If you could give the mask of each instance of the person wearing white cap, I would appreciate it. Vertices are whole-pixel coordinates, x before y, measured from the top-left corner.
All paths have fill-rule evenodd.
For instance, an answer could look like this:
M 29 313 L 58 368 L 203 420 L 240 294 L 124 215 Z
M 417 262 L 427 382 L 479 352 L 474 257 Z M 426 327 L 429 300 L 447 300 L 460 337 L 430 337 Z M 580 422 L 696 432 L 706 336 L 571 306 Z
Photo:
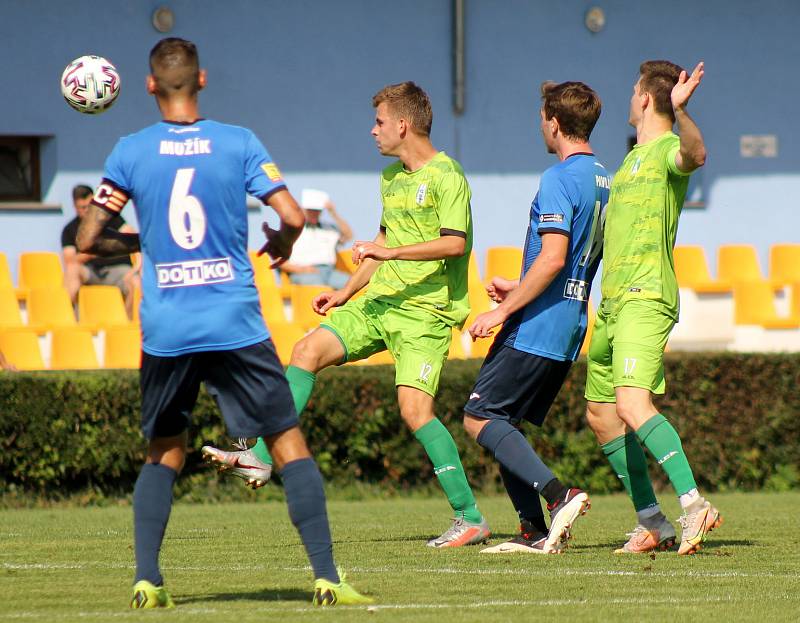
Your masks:
M 342 288 L 349 278 L 348 274 L 335 269 L 338 247 L 352 238 L 352 231 L 349 225 L 337 212 L 334 204 L 326 192 L 313 189 L 303 189 L 300 202 L 305 214 L 306 222 L 304 229 L 293 248 L 291 257 L 279 268 L 289 275 L 290 281 L 295 284 L 312 285 L 326 285 L 336 289 Z M 320 216 L 325 209 L 334 223 L 321 223 Z

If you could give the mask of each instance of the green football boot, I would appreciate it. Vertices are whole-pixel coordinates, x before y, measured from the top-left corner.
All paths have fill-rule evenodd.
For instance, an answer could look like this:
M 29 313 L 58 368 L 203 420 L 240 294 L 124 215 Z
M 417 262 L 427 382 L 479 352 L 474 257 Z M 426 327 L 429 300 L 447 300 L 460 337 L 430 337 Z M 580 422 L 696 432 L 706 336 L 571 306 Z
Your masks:
M 353 587 L 346 582 L 344 574 L 340 573 L 340 582 L 337 584 L 324 579 L 316 579 L 314 585 L 314 594 L 312 600 L 312 604 L 316 606 L 351 605 L 359 605 L 370 604 L 375 601 L 371 598 L 361 594 Z
M 133 586 L 133 596 L 130 603 L 131 609 L 160 608 L 174 608 L 175 604 L 167 591 L 163 586 L 157 587 L 148 581 L 142 579 Z

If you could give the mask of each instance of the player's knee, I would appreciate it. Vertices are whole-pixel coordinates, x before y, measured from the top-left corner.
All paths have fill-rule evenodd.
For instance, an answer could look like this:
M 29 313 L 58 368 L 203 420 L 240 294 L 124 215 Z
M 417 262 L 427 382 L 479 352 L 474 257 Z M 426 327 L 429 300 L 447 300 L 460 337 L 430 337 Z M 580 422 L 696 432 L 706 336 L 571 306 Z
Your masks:
M 487 422 L 487 420 L 482 420 L 471 416 L 465 413 L 463 420 L 463 426 L 465 431 L 471 438 L 476 439 Z
M 314 343 L 313 334 L 310 334 L 296 343 L 293 348 L 291 358 L 291 365 L 299 367 L 308 370 L 316 371 L 318 367 L 320 355 L 319 350 Z

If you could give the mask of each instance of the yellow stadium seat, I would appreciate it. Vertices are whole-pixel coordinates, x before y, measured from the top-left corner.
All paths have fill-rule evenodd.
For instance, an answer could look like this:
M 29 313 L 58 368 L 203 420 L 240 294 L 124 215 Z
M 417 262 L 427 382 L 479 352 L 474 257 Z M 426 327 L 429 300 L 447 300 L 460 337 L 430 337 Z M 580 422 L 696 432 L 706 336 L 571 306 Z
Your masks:
M 0 330 L 0 349 L 3 353 L 7 361 L 11 363 L 19 370 L 43 370 L 45 367 L 36 333 L 30 330 L 21 329 L 17 330 Z
M 337 259 L 335 267 L 336 269 L 349 274 L 353 274 L 358 267 L 352 262 L 352 252 L 349 250 L 340 250 L 337 254 Z
M 289 364 L 292 351 L 296 343 L 304 337 L 306 333 L 300 325 L 293 323 L 283 322 L 270 324 L 269 328 L 272 340 L 277 352 L 279 359 L 284 366 Z
M 20 254 L 18 268 L 18 286 L 25 297 L 30 289 L 47 287 L 52 288 L 62 287 L 64 283 L 63 269 L 58 254 L 51 252 L 26 252 Z
M 132 321 L 135 325 L 140 323 L 140 308 L 142 300 L 142 290 L 140 285 L 134 286 L 132 306 Z
M 465 359 L 466 355 L 461 338 L 461 331 L 453 328 L 451 341 L 448 354 L 448 359 Z
M 258 288 L 260 303 L 263 317 L 270 327 L 274 323 L 286 323 L 287 319 L 284 310 L 283 300 L 277 287 L 271 287 L 267 286 Z
M 508 279 L 514 280 L 519 278 L 521 271 L 523 253 L 521 248 L 513 247 L 492 247 L 487 250 L 486 269 L 484 276 L 484 281 L 488 284 L 494 276 L 499 276 Z
M 388 350 L 384 350 L 370 356 L 366 359 L 354 363 L 357 365 L 394 365 L 395 361 L 391 354 Z
M 331 289 L 326 286 L 294 285 L 291 288 L 291 300 L 293 316 L 293 322 L 298 324 L 306 330 L 316 329 L 323 317 L 314 312 L 311 305 L 312 301 L 319 294 Z
M 470 358 L 485 358 L 488 354 L 497 334 L 501 327 L 497 327 L 493 336 L 486 338 L 479 338 L 471 342 L 470 347 Z
M 258 256 L 256 251 L 250 250 L 248 254 L 250 258 L 254 273 L 254 281 L 259 288 L 272 286 L 278 288 L 273 269 L 269 268 L 272 260 L 266 254 Z
M 759 281 L 763 279 L 755 247 L 751 245 L 721 245 L 718 250 L 718 279 L 734 283 L 745 281 Z
M 138 369 L 141 364 L 141 333 L 139 328 L 135 326 L 127 326 L 123 327 L 112 327 L 106 330 L 105 336 L 104 359 L 104 367 L 111 369 Z
M 769 264 L 769 277 L 774 287 L 781 287 L 793 283 L 800 283 L 800 244 L 777 244 L 770 247 Z
M 29 326 L 39 332 L 44 332 L 59 328 L 75 327 L 77 323 L 74 314 L 73 308 L 66 289 L 62 287 L 43 287 L 31 289 L 28 293 L 27 304 L 28 322 Z
M 711 277 L 703 247 L 696 245 L 679 245 L 674 248 L 674 263 L 676 275 L 679 286 L 687 288 L 703 293 L 715 293 L 730 292 L 732 288 L 732 282 L 724 280 L 716 280 Z
M 20 312 L 18 301 L 14 289 L 7 287 L 0 287 L 0 329 L 9 328 L 19 328 L 24 326 Z
M 96 369 L 100 367 L 93 345 L 91 331 L 82 328 L 56 329 L 52 335 L 50 368 L 56 370 L 87 369 Z
M 0 289 L 14 289 L 14 285 L 6 254 L 0 251 Z
M 787 329 L 800 327 L 800 316 L 779 317 L 775 309 L 773 289 L 771 284 L 763 279 L 758 281 L 743 281 L 735 284 L 733 292 L 734 304 L 734 322 L 738 325 L 759 325 L 766 328 L 777 329 Z
M 121 291 L 118 287 L 114 286 L 94 285 L 96 286 L 82 286 L 79 291 L 78 298 L 78 316 L 80 326 L 95 331 L 115 326 L 125 326 L 130 325 Z
M 800 281 L 796 282 L 791 285 L 790 311 L 791 316 L 795 317 L 800 318 Z

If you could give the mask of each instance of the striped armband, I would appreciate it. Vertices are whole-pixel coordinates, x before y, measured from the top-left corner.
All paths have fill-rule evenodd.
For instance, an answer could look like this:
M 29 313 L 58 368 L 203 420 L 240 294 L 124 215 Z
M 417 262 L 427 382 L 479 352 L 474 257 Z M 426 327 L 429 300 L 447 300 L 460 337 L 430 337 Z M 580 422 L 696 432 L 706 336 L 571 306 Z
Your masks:
M 130 198 L 127 193 L 113 182 L 104 178 L 96 190 L 91 203 L 113 215 L 118 215 L 122 210 Z

